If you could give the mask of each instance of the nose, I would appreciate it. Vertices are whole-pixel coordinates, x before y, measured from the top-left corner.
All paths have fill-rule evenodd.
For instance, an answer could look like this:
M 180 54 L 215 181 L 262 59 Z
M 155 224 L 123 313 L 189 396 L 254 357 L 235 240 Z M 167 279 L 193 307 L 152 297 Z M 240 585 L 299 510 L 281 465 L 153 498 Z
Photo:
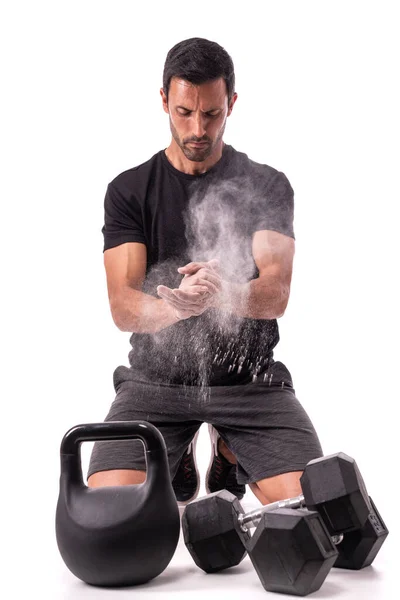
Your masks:
M 194 136 L 198 138 L 202 138 L 205 134 L 206 132 L 204 118 L 200 111 L 199 113 L 194 113 L 193 120 L 193 136 Z

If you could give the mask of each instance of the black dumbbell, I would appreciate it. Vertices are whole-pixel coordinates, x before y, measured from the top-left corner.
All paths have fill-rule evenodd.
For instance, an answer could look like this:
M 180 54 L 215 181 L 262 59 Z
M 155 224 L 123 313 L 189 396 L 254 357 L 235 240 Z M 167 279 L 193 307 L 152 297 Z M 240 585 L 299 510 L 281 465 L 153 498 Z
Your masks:
M 339 556 L 333 567 L 358 570 L 371 565 L 385 540 L 389 532 L 367 490 L 364 482 L 355 460 L 343 453 L 338 454 L 313 460 L 307 466 L 300 480 L 306 506 L 310 510 L 317 510 L 324 521 L 331 536 L 341 536 L 338 546 Z
M 303 495 L 267 505 L 249 513 L 245 514 L 236 497 L 224 490 L 194 501 L 187 506 L 182 517 L 182 525 L 185 542 L 197 565 L 207 572 L 215 572 L 238 564 L 248 553 L 266 590 L 305 595 L 319 589 L 333 565 L 349 568 L 360 568 L 372 562 L 387 535 L 387 530 L 367 493 L 360 473 L 354 460 L 342 453 L 311 461 L 306 467 L 301 479 Z M 250 527 L 258 527 L 251 538 L 249 531 Z

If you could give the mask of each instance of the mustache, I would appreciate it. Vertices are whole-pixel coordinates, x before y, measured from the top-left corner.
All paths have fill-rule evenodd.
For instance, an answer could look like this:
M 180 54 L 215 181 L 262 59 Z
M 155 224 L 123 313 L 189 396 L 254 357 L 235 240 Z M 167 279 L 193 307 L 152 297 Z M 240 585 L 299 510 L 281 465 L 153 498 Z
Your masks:
M 200 143 L 206 142 L 209 143 L 212 141 L 206 136 L 205 137 L 199 138 L 194 137 L 184 140 L 184 142 L 185 144 L 193 142 Z

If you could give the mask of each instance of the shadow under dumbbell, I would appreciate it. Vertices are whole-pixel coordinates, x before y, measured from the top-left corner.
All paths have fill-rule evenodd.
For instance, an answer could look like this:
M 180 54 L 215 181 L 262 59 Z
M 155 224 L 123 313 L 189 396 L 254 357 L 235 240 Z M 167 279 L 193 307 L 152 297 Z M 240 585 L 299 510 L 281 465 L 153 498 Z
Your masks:
M 330 578 L 338 581 L 341 580 L 350 580 L 353 582 L 361 582 L 365 584 L 365 582 L 376 582 L 382 579 L 382 573 L 376 569 L 372 565 L 368 567 L 361 570 L 355 570 L 342 569 L 338 568 L 332 569 L 329 575 Z
M 356 590 L 359 583 L 365 587 L 365 584 L 377 582 L 382 579 L 382 574 L 371 566 L 361 571 L 356 571 L 344 569 L 332 569 L 329 574 L 328 579 L 325 581 L 323 586 L 316 592 L 312 594 L 312 598 L 319 599 L 338 597 L 350 589 Z
M 240 575 L 244 575 L 250 573 L 254 573 L 254 568 L 250 560 L 247 560 L 238 565 L 233 568 L 224 570 L 216 573 L 210 574 L 203 574 L 208 578 L 211 576 L 220 578 L 225 577 L 230 577 Z M 258 585 L 260 583 L 256 580 Z
M 317 591 L 312 594 L 312 599 L 331 599 L 336 597 L 340 598 L 344 590 L 343 586 L 340 586 L 328 581 L 325 581 L 322 587 Z

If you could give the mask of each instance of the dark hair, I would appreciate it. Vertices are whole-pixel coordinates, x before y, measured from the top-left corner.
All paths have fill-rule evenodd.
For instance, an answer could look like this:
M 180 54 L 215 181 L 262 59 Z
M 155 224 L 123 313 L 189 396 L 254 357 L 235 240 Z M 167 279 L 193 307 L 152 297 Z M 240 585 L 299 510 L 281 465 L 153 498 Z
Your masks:
M 234 66 L 230 56 L 223 47 L 216 43 L 202 38 L 191 38 L 178 43 L 168 52 L 164 66 L 163 77 L 163 89 L 168 99 L 171 78 L 176 77 L 186 80 L 195 85 L 199 85 L 208 81 L 214 80 L 222 77 L 225 80 L 228 94 L 228 101 L 230 101 L 235 91 L 235 81 Z

